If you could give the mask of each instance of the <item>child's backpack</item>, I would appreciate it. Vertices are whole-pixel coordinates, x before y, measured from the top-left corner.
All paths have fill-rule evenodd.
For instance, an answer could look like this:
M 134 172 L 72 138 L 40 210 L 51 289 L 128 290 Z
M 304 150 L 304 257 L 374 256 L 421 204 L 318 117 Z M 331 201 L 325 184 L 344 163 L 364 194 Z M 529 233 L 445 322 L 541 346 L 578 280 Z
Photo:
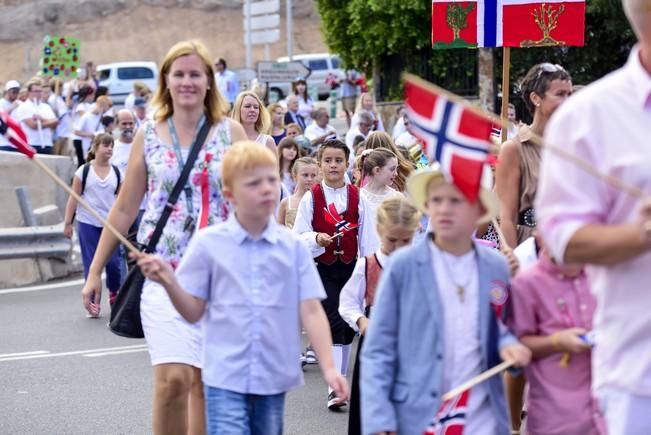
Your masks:
M 90 169 L 90 163 L 85 163 L 83 169 L 81 183 L 81 195 L 83 195 L 87 181 Z M 117 195 L 121 186 L 121 174 L 119 168 L 115 165 L 111 164 L 112 167 L 116 175 L 117 179 L 117 185 L 114 194 Z

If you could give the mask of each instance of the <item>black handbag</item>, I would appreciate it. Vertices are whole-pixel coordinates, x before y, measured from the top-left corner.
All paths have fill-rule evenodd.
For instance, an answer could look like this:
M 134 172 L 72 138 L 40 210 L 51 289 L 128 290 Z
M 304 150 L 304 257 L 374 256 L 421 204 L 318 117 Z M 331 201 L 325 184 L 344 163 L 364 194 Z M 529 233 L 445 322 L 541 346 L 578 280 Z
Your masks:
M 109 326 L 110 330 L 117 335 L 129 338 L 144 338 L 144 333 L 141 322 L 140 309 L 141 294 L 145 279 L 144 275 L 138 266 L 134 265 L 129 271 L 125 280 L 119 291 L 111 310 Z M 181 173 L 170 195 L 150 240 L 143 252 L 153 253 L 181 192 L 184 188 L 192 168 L 201 149 L 211 127 L 210 123 L 206 121 L 198 133 Z

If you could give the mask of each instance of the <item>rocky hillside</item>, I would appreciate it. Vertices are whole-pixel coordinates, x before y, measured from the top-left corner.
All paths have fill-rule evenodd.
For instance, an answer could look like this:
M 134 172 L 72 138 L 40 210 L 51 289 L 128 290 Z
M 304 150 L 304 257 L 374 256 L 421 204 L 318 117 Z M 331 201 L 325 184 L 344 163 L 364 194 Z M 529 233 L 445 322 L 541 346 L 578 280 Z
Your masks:
M 0 81 L 4 82 L 10 79 L 24 80 L 36 73 L 41 53 L 43 35 L 54 34 L 80 38 L 82 45 L 82 61 L 91 60 L 98 64 L 126 60 L 152 60 L 159 63 L 167 49 L 177 41 L 198 37 L 205 42 L 213 56 L 226 58 L 231 67 L 244 67 L 245 57 L 241 0 L 0 0 Z M 327 51 L 320 29 L 320 19 L 313 0 L 293 0 L 294 12 L 294 54 Z M 285 1 L 281 0 L 281 41 L 271 46 L 271 59 L 286 55 Z M 255 46 L 254 51 L 254 61 L 264 59 L 264 46 Z

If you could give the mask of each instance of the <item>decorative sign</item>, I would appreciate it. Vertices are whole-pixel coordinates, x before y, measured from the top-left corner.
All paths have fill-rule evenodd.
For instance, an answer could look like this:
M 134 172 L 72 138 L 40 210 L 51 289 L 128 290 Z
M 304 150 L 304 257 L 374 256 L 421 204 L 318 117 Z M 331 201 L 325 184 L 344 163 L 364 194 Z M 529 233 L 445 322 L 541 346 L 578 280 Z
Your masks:
M 586 0 L 469 0 L 465 1 L 445 0 L 432 0 L 432 43 L 434 48 L 514 47 L 573 46 L 584 46 Z
M 75 38 L 65 37 L 61 37 L 54 35 L 47 35 L 44 39 L 44 44 L 41 61 L 41 71 L 43 75 L 55 77 L 73 78 L 77 77 L 77 73 L 80 65 L 80 40 Z

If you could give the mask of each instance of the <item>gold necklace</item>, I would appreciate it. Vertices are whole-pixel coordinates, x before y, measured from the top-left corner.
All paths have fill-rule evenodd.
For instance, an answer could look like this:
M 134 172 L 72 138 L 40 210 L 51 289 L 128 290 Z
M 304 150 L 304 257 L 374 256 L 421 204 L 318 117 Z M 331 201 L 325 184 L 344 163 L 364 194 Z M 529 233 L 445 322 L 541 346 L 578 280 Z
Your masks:
M 455 286 L 456 288 L 457 294 L 461 303 L 464 303 L 465 299 L 465 291 L 471 282 L 472 278 L 472 273 L 470 274 L 468 279 L 466 283 L 458 283 L 455 278 L 449 266 L 445 257 L 445 252 L 441 250 L 441 259 L 444 265 L 446 273 Z

